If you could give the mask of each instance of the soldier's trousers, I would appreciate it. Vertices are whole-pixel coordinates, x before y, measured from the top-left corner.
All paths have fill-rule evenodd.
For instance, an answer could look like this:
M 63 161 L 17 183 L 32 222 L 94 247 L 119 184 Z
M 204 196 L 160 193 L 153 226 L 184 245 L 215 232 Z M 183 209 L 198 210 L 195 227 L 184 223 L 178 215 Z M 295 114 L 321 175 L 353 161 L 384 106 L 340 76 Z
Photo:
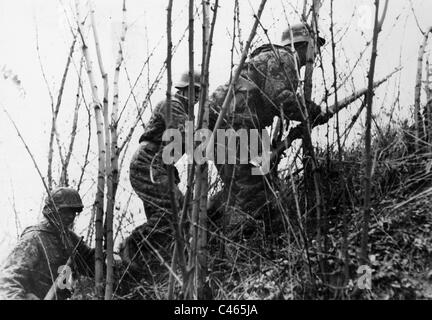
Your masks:
M 222 195 L 216 195 L 216 202 L 228 202 L 228 205 L 234 206 L 249 215 L 260 220 L 264 218 L 265 207 L 267 207 L 271 193 L 268 189 L 266 179 L 267 177 L 259 175 L 252 175 L 253 164 L 240 164 L 240 146 L 237 139 L 236 148 L 236 164 L 228 164 L 228 149 L 225 142 L 225 164 L 220 164 L 216 162 L 216 167 L 223 184 Z M 226 122 L 222 125 L 224 129 L 233 129 L 236 131 L 240 129 L 246 129 L 250 138 L 250 129 L 258 129 L 260 121 L 258 114 L 249 108 L 248 103 L 248 96 L 245 90 L 237 90 L 233 98 L 231 106 L 226 116 Z M 217 159 L 217 147 L 215 147 L 215 159 Z M 216 208 L 211 209 L 220 210 L 215 203 Z M 259 129 L 259 134 L 261 137 L 261 132 Z M 217 141 L 218 144 L 224 143 Z M 217 114 L 212 116 L 216 118 Z
M 216 165 L 220 177 L 223 183 L 223 198 L 227 201 L 229 205 L 233 205 L 245 213 L 257 219 L 263 219 L 264 210 L 270 201 L 271 197 L 271 193 L 267 186 L 266 176 L 254 175 L 251 174 L 252 165 L 248 164 L 225 164 L 223 165 Z
M 161 264 L 161 257 L 169 264 L 172 251 L 173 239 L 171 220 L 172 216 L 171 200 L 169 192 L 168 175 L 168 165 L 164 164 L 162 160 L 162 147 L 155 143 L 143 141 L 140 145 L 138 149 L 133 156 L 130 165 L 130 181 L 133 188 L 136 193 L 143 202 L 147 221 L 142 225 L 135 229 L 126 241 L 126 248 L 127 252 L 123 255 L 124 260 L 130 263 L 132 268 L 137 267 L 154 273 L 167 272 L 166 267 Z M 174 166 L 176 174 L 175 191 L 177 206 L 180 206 L 182 201 L 182 194 L 177 185 L 179 181 L 178 172 Z

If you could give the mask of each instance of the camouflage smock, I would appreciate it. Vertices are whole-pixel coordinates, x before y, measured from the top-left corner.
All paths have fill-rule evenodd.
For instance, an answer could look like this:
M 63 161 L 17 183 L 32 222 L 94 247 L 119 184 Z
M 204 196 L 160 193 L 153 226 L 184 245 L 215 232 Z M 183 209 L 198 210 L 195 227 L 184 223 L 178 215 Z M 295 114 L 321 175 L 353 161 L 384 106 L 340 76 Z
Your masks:
M 1 266 L 0 273 L 0 299 L 28 299 L 31 294 L 36 295 L 40 300 L 44 298 L 58 275 L 58 270 L 60 266 L 65 265 L 74 248 L 79 241 L 79 237 L 71 231 L 67 231 L 72 244 L 70 250 L 66 250 L 62 244 L 59 233 L 45 218 L 37 225 L 26 228 L 22 234 L 17 244 Z M 92 275 L 94 267 L 94 250 L 81 243 L 77 250 L 73 268 L 74 272 L 87 275 Z M 66 299 L 69 293 L 66 289 L 57 291 L 57 295 L 58 299 Z

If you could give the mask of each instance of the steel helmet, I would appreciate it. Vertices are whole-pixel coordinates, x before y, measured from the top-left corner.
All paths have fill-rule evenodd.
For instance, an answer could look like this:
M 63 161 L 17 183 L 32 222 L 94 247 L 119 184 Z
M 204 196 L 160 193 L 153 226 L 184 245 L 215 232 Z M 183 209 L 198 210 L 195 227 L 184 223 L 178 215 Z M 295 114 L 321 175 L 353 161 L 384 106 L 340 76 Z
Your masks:
M 189 72 L 187 71 L 181 75 L 180 79 L 175 85 L 176 88 L 181 89 L 189 86 Z M 200 88 L 201 86 L 201 82 L 200 84 L 201 79 L 201 75 L 200 72 L 196 71 L 194 73 L 194 86 Z
M 294 44 L 300 42 L 308 42 L 311 38 L 308 27 L 304 24 L 300 23 L 301 24 L 297 24 L 290 26 L 292 27 L 287 29 L 282 33 L 281 44 L 282 46 L 286 46 L 291 44 L 292 43 Z M 325 39 L 321 37 L 318 36 L 318 42 L 319 46 L 321 46 L 325 44 Z M 292 40 L 291 37 L 291 30 L 292 32 Z
M 83 204 L 80 196 L 78 192 L 74 189 L 66 187 L 61 187 L 54 189 L 51 193 L 51 197 L 47 196 L 45 200 L 45 205 L 50 207 L 54 201 L 55 206 L 57 209 L 66 208 L 76 208 L 77 212 L 81 212 L 83 208 Z

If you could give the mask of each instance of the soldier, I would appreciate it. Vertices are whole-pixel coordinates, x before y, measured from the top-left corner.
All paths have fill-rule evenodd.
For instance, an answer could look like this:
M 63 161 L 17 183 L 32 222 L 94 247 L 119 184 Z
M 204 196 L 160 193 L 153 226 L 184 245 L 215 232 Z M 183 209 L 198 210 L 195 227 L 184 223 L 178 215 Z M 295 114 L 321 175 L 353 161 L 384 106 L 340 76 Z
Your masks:
M 225 128 L 231 127 L 235 130 L 241 129 L 263 129 L 272 124 L 275 116 L 282 117 L 287 120 L 303 121 L 300 104 L 300 99 L 296 93 L 298 85 L 298 71 L 301 67 L 306 65 L 306 56 L 308 44 L 311 38 L 307 27 L 302 24 L 298 24 L 283 32 L 281 44 L 265 44 L 256 49 L 251 53 L 249 61 L 243 66 L 239 80 L 234 90 L 234 97 L 227 113 L 224 124 Z M 224 164 L 215 164 L 225 186 L 223 191 L 224 195 L 218 194 L 210 203 L 209 212 L 218 211 L 228 200 L 233 203 L 244 212 L 258 219 L 263 219 L 263 212 L 269 212 L 263 209 L 269 201 L 271 193 L 266 182 L 268 176 L 251 175 L 252 164 L 239 164 L 239 158 L 236 165 Z M 210 98 L 210 129 L 214 126 L 228 89 L 228 83 L 217 88 Z M 312 102 L 307 102 L 309 116 L 313 119 L 321 113 L 321 108 Z M 325 42 L 324 38 L 318 37 L 318 45 L 322 46 Z M 232 199 L 227 199 L 228 193 L 232 195 Z M 296 51 L 291 51 L 293 45 Z
M 167 105 L 166 101 L 162 101 L 156 107 L 139 141 L 139 147 L 133 156 L 130 165 L 130 181 L 134 190 L 143 202 L 147 220 L 145 224 L 136 228 L 124 242 L 121 247 L 123 261 L 127 263 L 132 270 L 142 270 L 138 273 L 153 274 L 161 272 L 161 263 L 154 249 L 167 261 L 170 256 L 171 251 L 170 247 L 173 242 L 171 223 L 171 204 L 168 181 L 168 165 L 163 163 L 162 155 L 163 145 L 162 136 L 167 127 L 166 111 Z M 189 75 L 186 71 L 175 86 L 178 90 L 173 97 L 171 102 L 172 122 L 171 128 L 179 130 L 182 134 L 184 142 L 185 124 L 188 119 L 188 103 Z M 180 181 L 178 172 L 173 164 L 172 166 L 176 174 L 175 185 L 175 192 L 178 208 L 182 203 L 183 196 L 177 185 Z M 195 96 L 194 103 L 198 102 L 200 87 L 200 75 L 197 71 L 194 75 Z
M 76 252 L 72 266 L 71 272 L 91 276 L 94 268 L 94 249 L 90 249 L 82 242 L 77 246 L 81 238 L 70 230 L 77 214 L 84 208 L 80 196 L 75 189 L 60 187 L 46 197 L 43 212 L 43 218 L 37 225 L 26 228 L 23 232 L 17 244 L 3 264 L 0 270 L 0 299 L 43 299 L 46 295 L 58 276 L 59 268 L 65 264 L 75 248 Z M 67 289 L 57 291 L 57 299 L 65 299 L 71 295 Z

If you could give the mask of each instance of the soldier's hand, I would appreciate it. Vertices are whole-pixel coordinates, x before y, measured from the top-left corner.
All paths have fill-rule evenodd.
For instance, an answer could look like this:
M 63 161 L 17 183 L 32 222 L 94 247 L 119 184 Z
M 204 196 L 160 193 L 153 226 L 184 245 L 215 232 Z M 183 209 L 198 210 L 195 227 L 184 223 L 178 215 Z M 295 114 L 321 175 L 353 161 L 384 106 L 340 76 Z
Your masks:
M 35 294 L 31 293 L 27 293 L 25 296 L 25 299 L 28 300 L 40 300 Z

